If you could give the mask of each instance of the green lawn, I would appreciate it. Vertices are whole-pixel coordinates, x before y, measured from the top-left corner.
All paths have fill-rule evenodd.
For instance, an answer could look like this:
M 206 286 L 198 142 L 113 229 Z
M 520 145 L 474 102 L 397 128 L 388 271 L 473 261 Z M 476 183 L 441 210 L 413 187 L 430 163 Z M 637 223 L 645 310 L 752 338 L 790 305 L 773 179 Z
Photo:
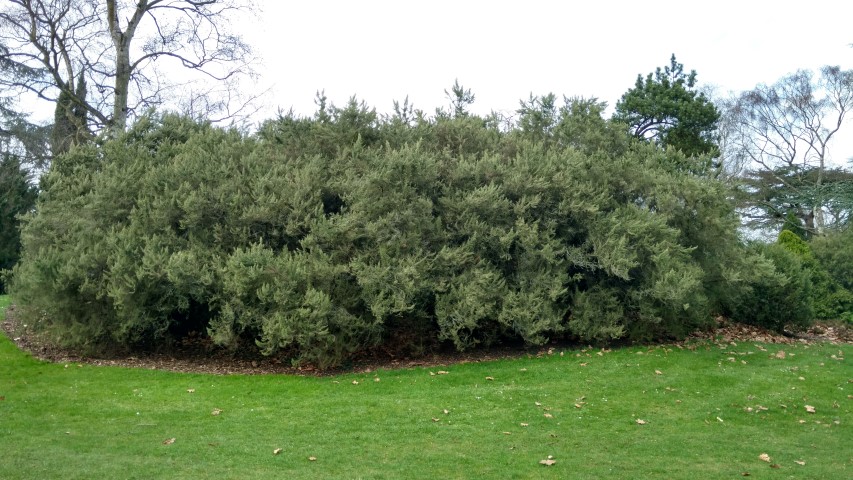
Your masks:
M 773 346 L 748 343 L 733 345 L 700 344 L 695 350 L 668 347 L 554 352 L 543 357 L 313 378 L 274 375 L 218 376 L 39 362 L 20 352 L 4 335 L 0 339 L 0 479 L 247 478 L 585 478 L 739 478 L 748 471 L 751 478 L 853 479 L 852 417 L 853 372 L 844 358 L 853 350 L 850 345 Z M 552 467 L 538 464 L 551 455 L 556 462 Z M 771 463 L 760 460 L 760 454 L 770 455 Z M 0 308 L 8 304 L 8 297 L 0 297 Z

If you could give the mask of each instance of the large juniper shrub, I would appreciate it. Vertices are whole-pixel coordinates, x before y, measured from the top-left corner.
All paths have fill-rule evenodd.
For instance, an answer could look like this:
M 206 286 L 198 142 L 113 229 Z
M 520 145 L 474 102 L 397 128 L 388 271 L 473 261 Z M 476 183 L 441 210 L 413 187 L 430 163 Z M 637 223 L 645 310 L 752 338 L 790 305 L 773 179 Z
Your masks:
M 538 345 L 559 337 L 593 341 L 675 338 L 709 324 L 712 315 L 728 309 L 748 317 L 744 301 L 733 306 L 733 294 L 749 286 L 783 289 L 792 264 L 779 248 L 763 255 L 785 259 L 774 264 L 742 247 L 736 234 L 737 221 L 722 183 L 681 169 L 692 159 L 629 139 L 592 108 L 563 109 L 550 140 L 505 132 L 474 116 L 382 124 L 373 112 L 353 100 L 345 109 L 331 109 L 311 120 L 287 116 L 265 123 L 256 135 L 245 135 L 170 115 L 144 118 L 123 137 L 73 150 L 53 164 L 35 213 L 24 220 L 22 260 L 13 275 L 13 288 L 30 322 L 74 346 L 137 348 L 167 344 L 173 336 L 201 330 L 222 346 L 254 345 L 262 353 L 325 365 L 338 364 L 362 350 L 391 346 L 413 352 L 440 341 L 460 349 L 506 341 Z M 769 276 L 756 283 L 756 261 Z M 796 298 L 785 307 L 794 312 Z

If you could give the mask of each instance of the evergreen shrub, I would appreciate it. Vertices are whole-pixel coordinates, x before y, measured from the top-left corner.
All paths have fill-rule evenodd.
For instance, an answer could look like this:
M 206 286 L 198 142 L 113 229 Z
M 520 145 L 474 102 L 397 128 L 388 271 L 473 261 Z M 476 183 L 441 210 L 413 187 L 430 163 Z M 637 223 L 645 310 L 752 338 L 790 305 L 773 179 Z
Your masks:
M 757 262 L 755 266 L 755 275 L 747 288 L 737 297 L 732 309 L 731 316 L 733 320 L 743 323 L 756 325 L 781 333 L 788 329 L 801 330 L 811 325 L 814 319 L 811 272 L 797 255 L 782 244 L 755 244 L 751 246 L 752 251 L 768 262 Z
M 853 324 L 853 230 L 848 227 L 846 230 L 831 232 L 826 235 L 814 237 L 809 243 L 817 264 L 823 271 L 827 293 L 815 301 L 821 304 L 815 309 L 827 312 L 826 318 L 842 319 Z
M 285 116 L 262 125 L 257 135 L 246 135 L 171 115 L 145 117 L 120 138 L 76 148 L 57 160 L 46 177 L 36 213 L 24 218 L 22 260 L 13 272 L 13 289 L 28 321 L 72 346 L 91 348 L 157 348 L 193 331 L 205 334 L 220 346 L 257 348 L 261 353 L 329 367 L 373 348 L 418 351 L 443 342 L 461 349 L 507 341 L 538 345 L 557 338 L 596 341 L 676 338 L 710 324 L 714 315 L 731 308 L 735 294 L 751 284 L 782 296 L 779 311 L 797 311 L 802 296 L 783 296 L 800 264 L 781 247 L 762 253 L 778 265 L 744 249 L 735 233 L 738 223 L 723 183 L 675 167 L 691 160 L 677 152 L 634 141 L 590 108 L 564 109 L 553 139 L 547 143 L 497 129 L 492 123 L 473 117 L 382 121 L 354 100 L 343 110 L 333 108 L 309 120 Z M 566 141 L 561 125 L 584 126 L 578 142 Z M 769 276 L 755 284 L 753 263 L 762 261 Z M 571 115 L 592 115 L 590 122 Z

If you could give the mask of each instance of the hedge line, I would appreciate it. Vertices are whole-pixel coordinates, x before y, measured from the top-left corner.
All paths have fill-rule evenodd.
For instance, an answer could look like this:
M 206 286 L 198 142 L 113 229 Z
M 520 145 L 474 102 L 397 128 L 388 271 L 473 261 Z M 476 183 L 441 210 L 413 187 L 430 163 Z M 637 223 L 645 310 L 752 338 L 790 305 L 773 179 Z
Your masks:
M 381 121 L 356 104 L 347 118 L 340 109 L 330 119 L 300 119 L 288 116 L 269 122 L 251 136 L 168 115 L 143 119 L 122 138 L 81 147 L 56 160 L 44 182 L 36 213 L 25 219 L 23 259 L 13 273 L 13 289 L 29 321 L 72 346 L 88 348 L 151 348 L 197 331 L 223 346 L 245 346 L 326 366 L 340 363 L 359 351 L 380 347 L 414 349 L 444 341 L 459 349 L 511 340 L 537 345 L 558 337 L 585 341 L 644 340 L 677 337 L 710 324 L 715 314 L 742 312 L 756 284 L 787 272 L 774 266 L 775 256 L 746 249 L 736 234 L 738 223 L 725 185 L 696 171 L 697 160 L 629 139 L 620 126 L 604 121 L 594 109 L 565 110 L 559 126 L 543 142 L 520 131 L 504 131 L 478 117 L 444 118 L 417 122 Z

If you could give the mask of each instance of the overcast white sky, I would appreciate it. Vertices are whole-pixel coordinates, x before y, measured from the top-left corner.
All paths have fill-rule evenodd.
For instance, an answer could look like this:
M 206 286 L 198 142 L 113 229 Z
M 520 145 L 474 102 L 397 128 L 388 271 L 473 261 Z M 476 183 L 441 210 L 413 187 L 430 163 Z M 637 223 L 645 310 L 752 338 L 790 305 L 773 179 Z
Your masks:
M 714 85 L 720 93 L 749 89 L 760 83 L 771 83 L 799 68 L 815 69 L 827 64 L 853 69 L 853 2 L 836 0 L 786 1 L 719 0 L 715 2 L 661 1 L 494 1 L 440 0 L 423 1 L 383 0 L 323 0 L 301 1 L 258 0 L 264 11 L 244 34 L 263 58 L 261 83 L 273 86 L 267 101 L 269 118 L 279 106 L 308 116 L 315 111 L 314 92 L 324 89 L 329 99 L 340 106 L 353 94 L 380 112 L 391 112 L 393 100 L 408 98 L 415 106 L 429 113 L 447 104 L 444 92 L 457 80 L 476 95 L 474 112 L 515 111 L 521 98 L 552 92 L 558 95 L 597 97 L 612 106 L 640 75 L 667 64 L 673 52 L 687 70 L 696 69 L 700 85 Z M 853 157 L 853 124 L 847 126 L 832 152 L 837 161 Z

